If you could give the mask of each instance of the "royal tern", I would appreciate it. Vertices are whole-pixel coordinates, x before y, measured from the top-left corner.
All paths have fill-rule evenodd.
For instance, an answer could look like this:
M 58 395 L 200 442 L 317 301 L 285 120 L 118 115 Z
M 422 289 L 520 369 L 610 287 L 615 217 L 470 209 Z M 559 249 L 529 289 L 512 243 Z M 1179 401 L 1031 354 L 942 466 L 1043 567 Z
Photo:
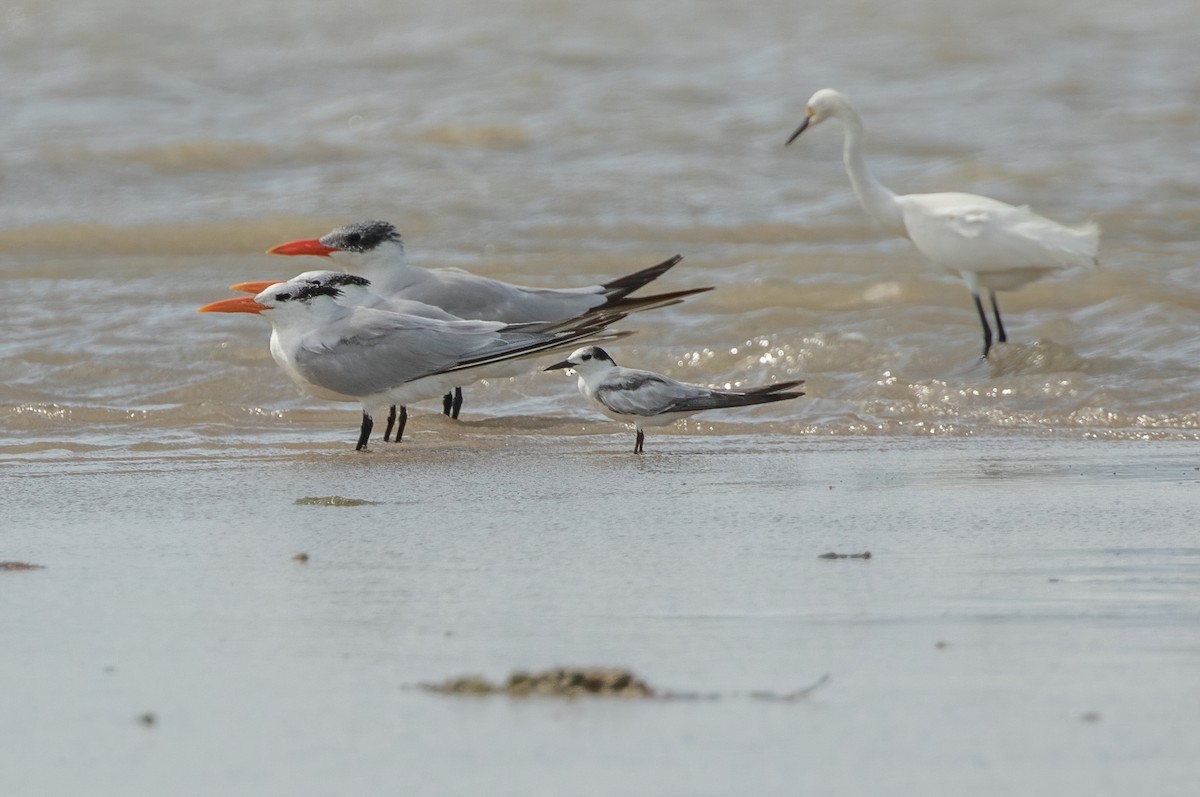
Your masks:
M 271 286 L 253 298 L 247 296 L 213 302 L 200 308 L 201 312 L 251 313 L 266 316 L 278 334 L 278 349 L 286 364 L 284 370 L 303 388 L 317 387 L 338 397 L 360 401 L 364 412 L 356 451 L 366 448 L 377 409 L 437 397 L 453 386 L 473 382 L 487 365 L 569 348 L 581 342 L 618 338 L 630 333 L 604 332 L 606 326 L 624 317 L 623 313 L 599 314 L 558 322 L 514 325 L 478 320 L 443 321 L 362 306 L 344 306 L 335 301 L 343 294 L 340 288 L 303 282 L 286 282 Z
M 732 390 L 719 389 L 681 382 L 654 372 L 619 367 L 603 348 L 587 345 L 571 353 L 566 360 L 550 366 L 544 370 L 574 369 L 578 376 L 578 388 L 581 394 L 592 401 L 600 411 L 610 418 L 634 425 L 636 432 L 634 454 L 642 453 L 644 445 L 644 427 L 668 425 L 678 420 L 706 410 L 756 405 L 801 397 L 805 393 L 791 389 L 803 384 L 803 380 L 786 381 L 772 385 Z
M 971 292 L 984 332 L 983 358 L 987 358 L 993 339 L 981 295 L 986 290 L 997 327 L 999 343 L 1008 341 L 994 293 L 1000 290 L 1014 290 L 1049 274 L 1066 268 L 1096 264 L 1100 229 L 1094 222 L 1069 227 L 1035 214 L 1027 207 L 1017 207 L 986 197 L 963 193 L 943 193 L 896 195 L 879 182 L 867 168 L 863 149 L 864 127 L 860 117 L 844 95 L 830 88 L 817 91 L 808 102 L 806 118 L 786 142 L 790 145 L 802 132 L 830 117 L 841 120 L 844 130 L 844 162 L 854 192 L 865 211 L 889 232 L 909 239 L 932 263 L 963 278 Z
M 385 297 L 414 300 L 437 306 L 460 318 L 518 323 L 565 319 L 596 311 L 632 312 L 664 306 L 666 302 L 713 289 L 706 287 L 644 297 L 629 297 L 631 293 L 653 281 L 682 260 L 680 254 L 651 267 L 602 284 L 570 289 L 547 289 L 517 285 L 451 268 L 428 269 L 408 263 L 400 233 L 391 222 L 371 220 L 341 226 L 318 239 L 300 239 L 268 248 L 267 254 L 328 256 L 347 272 L 370 278 L 376 292 Z M 443 412 L 457 419 L 462 405 L 462 392 L 458 388 L 444 397 Z
M 314 270 L 300 274 L 287 281 L 337 288 L 340 292 L 333 300 L 344 307 L 371 307 L 426 318 L 448 321 L 462 320 L 439 308 L 417 301 L 382 297 L 371 289 L 369 279 L 333 270 Z M 270 349 L 273 359 L 302 389 L 315 397 L 327 400 L 357 402 L 356 398 L 339 396 L 309 383 L 296 371 L 281 347 L 278 329 L 272 324 Z M 392 406 L 389 411 L 383 437 L 385 442 L 389 441 L 395 427 L 395 442 L 401 443 L 408 419 L 407 406 Z M 278 282 L 242 282 L 231 286 L 231 290 L 257 295 Z M 513 363 L 500 363 L 490 367 L 490 372 L 480 374 L 481 378 L 512 375 Z
M 371 220 L 341 226 L 318 239 L 295 240 L 269 248 L 267 254 L 288 255 L 308 255 L 329 257 L 347 272 L 367 277 L 380 295 L 421 301 L 441 308 L 460 318 L 500 321 L 511 323 L 547 321 L 575 317 L 592 310 L 629 311 L 642 300 L 625 298 L 632 293 L 660 276 L 683 259 L 678 255 L 656 265 L 604 284 L 568 289 L 537 288 L 513 284 L 452 268 L 427 269 L 408 263 L 400 233 L 391 222 Z M 681 296 L 712 289 L 702 288 L 675 294 Z

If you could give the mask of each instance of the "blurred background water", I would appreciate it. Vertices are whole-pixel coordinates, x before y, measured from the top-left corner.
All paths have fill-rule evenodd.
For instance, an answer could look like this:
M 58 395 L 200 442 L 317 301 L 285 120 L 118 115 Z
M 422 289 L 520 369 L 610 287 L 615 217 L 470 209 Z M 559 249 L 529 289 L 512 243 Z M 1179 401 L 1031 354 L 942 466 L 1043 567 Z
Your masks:
M 318 264 L 263 256 L 266 247 L 362 218 L 386 218 L 398 224 L 418 265 L 461 267 L 532 285 L 571 286 L 615 277 L 679 252 L 687 257 L 660 288 L 714 284 L 717 292 L 625 323 L 643 333 L 614 348 L 618 362 L 709 383 L 805 378 L 809 396 L 798 402 L 713 419 L 782 434 L 1053 434 L 1194 439 L 1200 436 L 1197 231 L 1200 226 L 1200 61 L 1190 1 L 1156 0 L 1135 5 L 1109 0 L 799 4 L 774 0 L 742 6 L 713 2 L 474 2 L 208 2 L 10 3 L 0 15 L 0 275 L 0 357 L 5 373 L 0 422 L 19 450 L 45 450 L 86 425 L 92 445 L 122 447 L 149 435 L 197 445 L 196 430 L 239 428 L 258 416 L 342 430 L 354 410 L 303 399 L 269 360 L 261 320 L 194 314 L 235 280 L 289 276 Z M 978 321 L 961 280 L 931 270 L 907 242 L 882 233 L 858 208 L 841 166 L 841 132 L 830 124 L 783 148 L 812 92 L 830 85 L 848 94 L 865 117 L 870 163 L 897 193 L 962 189 L 1025 205 L 1066 223 L 1095 219 L 1102 224 L 1101 268 L 1058 276 L 1000 297 L 1013 343 L 980 363 Z M 543 416 L 594 421 L 566 379 L 541 374 L 472 390 L 464 419 Z

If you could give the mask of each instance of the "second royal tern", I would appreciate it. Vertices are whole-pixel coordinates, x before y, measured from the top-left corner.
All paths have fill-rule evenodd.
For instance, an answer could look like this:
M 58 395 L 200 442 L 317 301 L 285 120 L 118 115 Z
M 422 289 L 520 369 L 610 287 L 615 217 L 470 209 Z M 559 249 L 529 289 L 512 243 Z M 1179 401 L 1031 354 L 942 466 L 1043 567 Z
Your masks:
M 550 366 L 544 370 L 574 370 L 578 376 L 578 390 L 609 418 L 634 425 L 636 432 L 634 454 L 641 454 L 644 446 L 644 427 L 664 426 L 702 411 L 755 405 L 797 398 L 805 393 L 791 390 L 803 384 L 803 380 L 787 381 L 765 386 L 727 390 L 685 383 L 655 372 L 619 367 L 604 349 L 596 346 L 586 346 L 571 353 L 566 360 Z
M 514 325 L 478 320 L 443 321 L 363 306 L 344 306 L 335 301 L 343 294 L 339 288 L 305 282 L 277 283 L 254 297 L 240 297 L 213 302 L 200 308 L 200 312 L 253 313 L 267 318 L 277 332 L 278 348 L 289 376 L 307 390 L 316 387 L 343 400 L 356 399 L 364 409 L 356 450 L 366 449 L 376 411 L 391 405 L 401 405 L 438 396 L 456 385 L 473 382 L 487 365 L 566 349 L 583 342 L 620 338 L 629 333 L 603 331 L 605 327 L 624 317 L 621 313 L 592 315 L 558 322 Z
M 887 231 L 910 240 L 919 251 L 940 268 L 960 275 L 970 289 L 983 329 L 985 359 L 994 341 L 981 295 L 987 293 L 998 331 L 998 342 L 1006 342 L 1007 338 L 994 292 L 1014 289 L 1065 268 L 1096 264 L 1100 229 L 1094 222 L 1070 227 L 1033 213 L 1028 207 L 1010 205 L 987 197 L 964 193 L 936 193 L 895 195 L 874 177 L 867 167 L 863 151 L 864 127 L 860 117 L 845 96 L 833 89 L 821 89 L 808 100 L 806 118 L 787 140 L 790 145 L 801 133 L 831 117 L 840 120 L 844 129 L 844 163 L 854 192 L 864 210 Z
M 327 256 L 345 271 L 369 278 L 377 293 L 387 297 L 411 299 L 437 306 L 461 318 L 500 321 L 510 323 L 535 322 L 575 317 L 594 310 L 625 311 L 638 300 L 626 297 L 656 279 L 683 259 L 678 255 L 656 265 L 606 283 L 566 289 L 538 288 L 513 284 L 454 268 L 425 268 L 408 263 L 401 234 L 391 222 L 371 220 L 341 226 L 318 239 L 304 239 L 287 242 L 268 249 L 267 254 Z M 712 288 L 691 290 L 694 294 Z

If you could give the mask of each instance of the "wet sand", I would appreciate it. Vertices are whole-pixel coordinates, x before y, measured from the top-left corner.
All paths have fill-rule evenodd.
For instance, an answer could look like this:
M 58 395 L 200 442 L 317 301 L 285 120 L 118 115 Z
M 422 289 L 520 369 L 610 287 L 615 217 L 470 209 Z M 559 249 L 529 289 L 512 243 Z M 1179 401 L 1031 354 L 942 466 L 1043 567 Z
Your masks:
M 3 793 L 16 795 L 367 794 L 638 795 L 945 794 L 1004 795 L 1190 794 L 1200 773 L 1195 719 L 1200 702 L 1200 500 L 1200 457 L 1194 443 L 1031 439 L 800 438 L 763 435 L 656 434 L 640 459 L 629 453 L 631 433 L 599 425 L 583 435 L 469 434 L 441 442 L 431 430 L 402 445 L 356 454 L 343 445 L 175 454 L 165 450 L 96 455 L 12 455 L 0 465 L 6 520 L 0 559 L 43 565 L 41 570 L 0 572 L 0 678 L 6 685 L 0 728 Z M 702 700 L 470 697 L 429 693 L 416 685 L 471 674 L 501 682 L 511 671 L 557 667 L 627 667 L 656 690 L 716 696 Z M 750 692 L 792 693 L 826 676 L 830 680 L 799 701 L 755 701 Z M 822 559 L 821 554 L 869 552 L 871 559 Z

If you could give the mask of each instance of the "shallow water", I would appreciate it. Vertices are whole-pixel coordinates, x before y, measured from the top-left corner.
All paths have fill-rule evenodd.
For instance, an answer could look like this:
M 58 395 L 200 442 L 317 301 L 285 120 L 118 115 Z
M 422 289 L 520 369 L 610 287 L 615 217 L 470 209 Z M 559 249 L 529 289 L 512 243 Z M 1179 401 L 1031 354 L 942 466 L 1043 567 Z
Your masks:
M 46 570 L 0 573 L 0 673 L 11 689 L 0 715 L 0 791 L 16 794 L 324 794 L 328 793 L 697 794 L 755 793 L 1188 794 L 1197 777 L 1197 515 L 1200 360 L 1198 273 L 1200 70 L 1192 3 L 1183 0 L 842 3 L 401 3 L 208 3 L 67 1 L 0 8 L 0 366 L 0 560 L 33 561 Z M 261 319 L 196 314 L 235 281 L 290 275 L 315 265 L 262 254 L 269 246 L 367 217 L 394 220 L 415 263 L 461 267 L 531 285 L 592 284 L 684 254 L 660 287 L 718 286 L 684 305 L 629 318 L 616 360 L 710 385 L 805 379 L 805 398 L 651 431 L 644 458 L 631 456 L 632 434 L 589 410 L 563 374 L 537 374 L 469 388 L 461 423 L 416 406 L 405 444 L 353 453 L 358 410 L 302 398 L 271 363 Z M 1022 204 L 1064 222 L 1102 224 L 1101 268 L 1067 273 L 1000 297 L 1012 341 L 980 363 L 978 321 L 960 279 L 930 271 L 910 245 L 873 227 L 851 195 L 832 124 L 783 147 L 812 92 L 828 85 L 848 93 L 864 116 L 874 170 L 896 192 L 967 190 Z M 557 665 L 628 665 L 658 688 L 723 693 L 719 701 L 679 704 L 458 701 L 405 688 L 420 681 Z M 832 680 L 800 704 L 764 704 L 737 694 L 802 688 L 828 672 Z M 359 506 L 296 505 L 297 499 L 336 495 L 372 502 Z M 872 561 L 822 561 L 819 553 L 870 549 Z
M 272 244 L 370 216 L 395 220 L 418 264 L 459 266 L 533 285 L 579 285 L 627 273 L 680 251 L 686 261 L 660 282 L 664 289 L 712 283 L 719 290 L 624 324 L 642 332 L 613 351 L 619 361 L 709 383 L 805 378 L 808 399 L 720 419 L 780 434 L 1039 434 L 1197 439 L 1200 347 L 1195 231 L 1200 217 L 1200 167 L 1195 157 L 1200 71 L 1187 1 L 965 4 L 915 0 L 884 15 L 865 2 L 815 8 L 775 1 L 736 11 L 714 4 L 559 3 L 347 4 L 290 3 L 285 16 L 258 2 L 193 8 L 115 0 L 104 5 L 31 3 L 8 10 L 0 22 L 1 103 L 12 112 L 0 130 L 0 260 L 6 380 L 0 411 L 8 436 L 36 446 L 59 439 L 84 417 L 102 427 L 87 442 L 120 446 L 129 419 L 172 439 L 186 419 L 336 408 L 302 401 L 267 359 L 261 321 L 194 314 L 236 280 L 291 275 L 314 264 L 261 255 Z M 1102 268 L 1069 273 L 1001 296 L 1013 343 L 980 364 L 978 321 L 960 279 L 930 271 L 910 245 L 873 227 L 854 200 L 840 162 L 840 132 L 830 124 L 783 148 L 812 91 L 829 84 L 845 91 L 865 115 L 872 164 L 896 191 L 971 190 L 1022 204 L 1069 223 L 1094 218 L 1103 225 Z M 561 414 L 592 420 L 565 380 L 544 375 L 470 393 L 468 417 Z

